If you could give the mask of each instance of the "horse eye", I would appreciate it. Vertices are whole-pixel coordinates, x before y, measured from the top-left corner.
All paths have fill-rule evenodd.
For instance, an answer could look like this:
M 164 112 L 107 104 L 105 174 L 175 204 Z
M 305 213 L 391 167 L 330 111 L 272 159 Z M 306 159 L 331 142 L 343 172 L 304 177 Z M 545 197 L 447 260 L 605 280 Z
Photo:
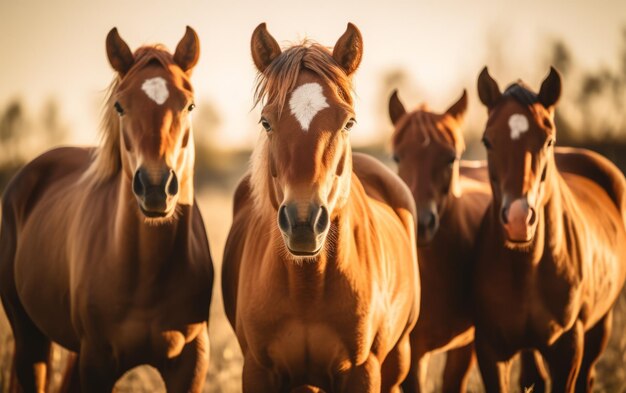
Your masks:
M 399 163 L 400 160 L 398 156 L 394 154 L 392 157 L 393 161 L 397 163 Z
M 188 106 L 187 111 L 188 109 L 188 113 L 189 112 L 193 111 L 195 109 L 195 105 L 196 104 L 192 103 Z
M 451 157 L 453 158 L 450 158 L 447 164 L 450 166 L 451 166 L 455 163 L 457 159 L 456 157 Z
M 482 140 L 482 142 L 486 149 L 489 150 L 493 147 L 492 146 L 488 139 L 485 137 L 483 137 Z
M 356 121 L 355 119 L 351 119 L 345 124 L 344 129 L 346 131 L 350 131 L 354 125 L 355 125 Z
M 264 129 L 268 132 L 272 130 L 272 128 L 269 122 L 265 119 L 261 119 L 261 121 L 260 122 Z
M 114 107 L 116 111 L 120 116 L 124 115 L 124 110 L 121 105 L 117 100 L 114 105 Z
M 547 146 L 548 148 L 554 145 L 555 141 L 554 139 L 549 139 L 547 143 Z

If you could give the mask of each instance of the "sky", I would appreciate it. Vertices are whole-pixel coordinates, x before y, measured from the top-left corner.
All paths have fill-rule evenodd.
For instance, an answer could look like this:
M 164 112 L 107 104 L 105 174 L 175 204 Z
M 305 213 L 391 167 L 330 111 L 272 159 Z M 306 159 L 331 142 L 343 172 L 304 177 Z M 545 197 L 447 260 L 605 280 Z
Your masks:
M 259 109 L 251 109 L 255 71 L 249 52 L 250 34 L 259 23 L 266 22 L 270 33 L 284 46 L 307 37 L 331 47 L 345 30 L 347 22 L 354 22 L 362 32 L 364 40 L 364 58 L 355 76 L 357 126 L 353 130 L 353 142 L 365 143 L 390 130 L 391 125 L 375 106 L 389 97 L 381 97 L 380 76 L 383 72 L 401 67 L 410 75 L 409 86 L 397 86 L 408 108 L 426 100 L 434 110 L 443 111 L 459 96 L 463 88 L 468 88 L 471 114 L 469 121 L 478 124 L 485 119 L 484 109 L 479 105 L 475 87 L 477 75 L 485 64 L 499 55 L 506 61 L 491 63 L 490 72 L 503 86 L 520 77 L 537 88 L 548 70 L 546 44 L 557 38 L 563 39 L 572 51 L 575 61 L 590 69 L 616 65 L 622 29 L 626 24 L 626 0 L 551 0 L 499 1 L 477 0 L 400 1 L 334 0 L 303 1 L 295 0 L 234 1 L 180 0 L 167 2 L 158 0 L 22 0 L 16 1 L 0 0 L 0 110 L 13 98 L 20 96 L 34 114 L 49 97 L 59 98 L 63 119 L 72 130 L 70 141 L 79 144 L 97 143 L 99 106 L 104 96 L 104 91 L 114 75 L 106 57 L 104 41 L 109 30 L 115 26 L 132 49 L 144 44 L 162 43 L 173 50 L 189 24 L 197 31 L 201 42 L 201 56 L 192 78 L 198 104 L 210 103 L 218 109 L 222 120 L 217 138 L 224 147 L 248 147 L 257 139 Z M 500 49 L 496 55 L 492 43 L 498 43 Z

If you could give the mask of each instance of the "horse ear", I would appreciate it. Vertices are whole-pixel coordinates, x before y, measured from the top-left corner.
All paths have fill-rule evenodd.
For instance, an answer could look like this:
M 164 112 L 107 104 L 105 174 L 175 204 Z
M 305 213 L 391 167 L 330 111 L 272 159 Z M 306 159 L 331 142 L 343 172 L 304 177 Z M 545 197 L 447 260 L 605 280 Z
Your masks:
M 266 68 L 270 65 L 273 60 L 281 54 L 280 46 L 267 30 L 266 23 L 262 23 L 257 26 L 252 35 L 251 42 L 251 50 L 254 63 L 257 68 L 260 72 L 264 72 Z
M 106 48 L 109 61 L 112 67 L 122 76 L 131 68 L 134 63 L 134 58 L 130 49 L 123 39 L 120 36 L 115 26 L 108 34 L 106 38 Z
M 393 92 L 389 100 L 389 115 L 391 120 L 394 125 L 399 121 L 402 116 L 406 114 L 406 111 L 404 106 L 400 100 L 398 96 L 398 92 L 396 88 Z
M 546 78 L 542 83 L 538 96 L 538 100 L 545 108 L 549 108 L 555 105 L 559 99 L 561 94 L 561 78 L 559 72 L 553 67 L 551 66 L 549 74 Z
M 177 45 L 174 55 L 174 60 L 184 72 L 190 74 L 192 70 L 198 61 L 200 53 L 200 45 L 198 36 L 194 30 L 190 26 L 186 26 L 186 31 L 184 36 Z
M 464 89 L 462 94 L 460 98 L 449 108 L 446 111 L 447 114 L 455 118 L 459 122 L 463 120 L 468 105 L 466 88 Z
M 478 81 L 478 91 L 479 97 L 482 103 L 490 109 L 495 105 L 502 95 L 499 88 L 497 83 L 489 74 L 487 67 L 484 67 L 479 76 Z
M 359 66 L 362 58 L 363 48 L 363 41 L 362 36 L 358 28 L 351 23 L 348 23 L 347 28 L 343 35 L 338 40 L 333 49 L 333 57 L 338 64 L 344 69 L 347 75 L 351 75 Z

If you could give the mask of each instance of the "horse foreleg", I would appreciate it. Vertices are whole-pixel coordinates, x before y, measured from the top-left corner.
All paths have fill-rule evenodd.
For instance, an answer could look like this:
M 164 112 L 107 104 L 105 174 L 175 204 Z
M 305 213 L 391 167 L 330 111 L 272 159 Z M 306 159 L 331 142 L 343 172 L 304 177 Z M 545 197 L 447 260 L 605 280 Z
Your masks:
M 576 392 L 591 392 L 595 377 L 595 364 L 607 345 L 612 325 L 612 311 L 610 311 L 605 316 L 596 323 L 590 330 L 585 333 L 584 340 L 584 350 L 583 359 L 577 380 L 576 387 Z
M 59 393 L 80 393 L 80 385 L 78 365 L 79 364 L 78 353 L 70 352 L 67 357 L 67 361 L 62 381 L 62 384 Z
M 495 393 L 508 392 L 510 384 L 510 377 L 511 357 L 503 358 L 497 356 L 495 351 L 488 341 L 481 337 L 477 331 L 475 342 L 475 346 L 478 363 L 483 382 L 487 393 Z
M 244 357 L 244 361 L 242 375 L 242 393 L 271 393 L 281 391 L 280 386 L 281 381 L 279 380 L 277 375 L 273 375 L 271 371 L 266 369 L 256 362 L 255 358 L 248 352 Z
M 458 393 L 466 391 L 469 372 L 475 360 L 474 347 L 473 342 L 463 347 L 450 350 L 447 354 L 443 376 L 443 384 L 442 391 L 450 393 Z
M 14 300 L 10 302 L 2 300 L 14 334 L 15 344 L 15 350 L 13 360 L 11 383 L 9 390 L 11 392 L 20 392 L 28 393 L 33 392 L 42 393 L 46 392 L 48 379 L 47 376 L 50 359 L 51 341 L 39 330 L 28 316 L 16 296 Z
M 522 350 L 520 356 L 521 368 L 519 384 L 521 393 L 531 389 L 533 393 L 544 393 L 546 388 L 546 380 L 548 376 L 539 353 L 532 349 Z
M 121 373 L 116 367 L 113 358 L 105 351 L 95 348 L 84 341 L 81 345 L 80 353 L 78 357 L 80 386 L 82 392 L 97 393 L 111 393 L 115 384 Z
M 405 378 L 409 370 L 411 357 L 410 353 L 411 349 L 408 334 L 407 334 L 403 337 L 402 337 L 393 349 L 389 353 L 385 359 L 382 366 L 382 387 L 381 392 L 396 393 L 400 393 L 400 384 Z
M 411 358 L 409 371 L 402 385 L 402 389 L 404 393 L 419 393 L 421 390 L 421 384 L 425 384 L 430 354 L 420 345 L 422 341 L 414 332 L 410 337 L 411 347 Z
M 575 385 L 582 361 L 584 342 L 584 330 L 582 322 L 578 320 L 570 330 L 562 334 L 553 344 L 541 352 L 548 364 L 551 378 L 552 392 L 574 393 L 575 389 Z
M 377 358 L 371 353 L 365 362 L 351 370 L 347 380 L 347 384 L 339 391 L 346 392 L 376 393 L 381 392 L 381 366 Z
M 197 393 L 201 392 L 205 382 L 205 378 L 209 362 L 209 341 L 206 323 L 203 328 L 195 339 L 185 345 L 180 355 L 167 361 L 164 365 L 158 367 L 160 373 L 165 383 L 167 392 L 174 393 Z

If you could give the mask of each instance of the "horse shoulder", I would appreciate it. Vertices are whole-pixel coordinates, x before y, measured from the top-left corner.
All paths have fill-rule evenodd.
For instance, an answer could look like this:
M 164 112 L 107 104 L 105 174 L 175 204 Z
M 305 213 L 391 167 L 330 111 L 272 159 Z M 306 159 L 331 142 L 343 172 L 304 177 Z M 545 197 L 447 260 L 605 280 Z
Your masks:
M 244 246 L 250 213 L 254 201 L 251 193 L 250 182 L 250 174 L 247 174 L 239 183 L 234 194 L 233 215 L 233 221 L 226 242 L 222 265 L 222 281 L 223 301 L 226 314 L 232 326 L 235 327 L 236 318 L 235 311 L 237 307 L 237 296 L 239 277 L 241 262 L 244 250 Z

